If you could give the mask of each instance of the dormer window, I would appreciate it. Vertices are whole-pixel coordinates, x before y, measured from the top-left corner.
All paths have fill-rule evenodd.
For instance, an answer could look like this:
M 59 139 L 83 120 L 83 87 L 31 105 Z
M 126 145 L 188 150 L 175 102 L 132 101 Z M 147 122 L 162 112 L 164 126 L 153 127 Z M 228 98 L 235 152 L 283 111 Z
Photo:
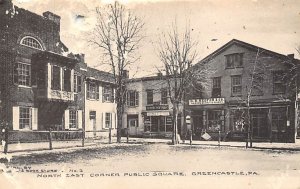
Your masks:
M 20 44 L 31 48 L 40 50 L 44 50 L 40 42 L 36 39 L 32 37 L 28 36 L 27 36 L 23 38 L 22 39 L 20 43 Z

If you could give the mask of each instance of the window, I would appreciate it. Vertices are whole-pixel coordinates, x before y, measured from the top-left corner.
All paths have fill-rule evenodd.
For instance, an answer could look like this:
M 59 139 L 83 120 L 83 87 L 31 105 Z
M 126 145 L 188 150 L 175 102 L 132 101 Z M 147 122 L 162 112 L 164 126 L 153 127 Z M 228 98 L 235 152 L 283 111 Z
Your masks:
M 276 131 L 283 132 L 286 130 L 286 119 L 287 121 L 286 115 L 286 111 L 288 111 L 284 108 L 276 108 L 272 109 L 272 131 Z
M 87 87 L 87 98 L 90 99 L 95 100 L 99 100 L 99 87 L 97 83 L 93 82 L 88 82 Z
M 234 68 L 243 67 L 243 53 L 235 53 L 233 54 L 225 55 L 226 59 L 226 68 Z
M 213 77 L 212 83 L 213 81 L 212 88 L 212 97 L 216 98 L 217 97 L 221 97 L 221 77 L 215 77 L 214 79 Z
M 80 93 L 82 88 L 82 85 L 81 76 L 80 76 L 76 74 L 74 74 L 74 92 L 76 93 Z
M 16 84 L 24 86 L 30 86 L 31 84 L 31 65 L 19 62 L 15 64 L 14 73 L 14 80 L 15 84 Z
M 71 70 L 69 69 L 64 69 L 63 75 L 64 77 L 63 90 L 66 91 L 71 92 Z
M 60 78 L 61 74 L 61 68 L 57 66 L 53 66 L 52 69 L 52 73 L 51 88 L 53 90 L 61 90 Z
M 148 90 L 146 91 L 147 93 L 147 104 L 153 104 L 153 90 Z
M 231 76 L 232 90 L 232 96 L 240 96 L 242 93 L 242 79 L 240 75 L 235 75 L 237 76 Z
M 111 117 L 112 119 L 111 113 L 105 113 L 105 128 L 111 128 L 111 124 L 112 120 Z
M 31 108 L 29 107 L 20 107 L 19 112 L 19 128 L 22 129 L 31 129 Z
M 251 77 L 253 77 L 252 88 L 252 95 L 255 96 L 259 96 L 263 95 L 263 80 L 264 82 L 263 74 L 258 73 L 256 74 L 255 74 Z
M 36 49 L 43 50 L 41 43 L 36 39 L 32 37 L 28 36 L 27 36 L 23 38 L 20 43 L 22 45 Z
M 285 93 L 285 86 L 283 78 L 284 73 L 282 72 L 284 71 L 274 71 L 273 74 L 273 93 L 276 94 L 281 94 Z
M 72 129 L 72 128 L 75 129 L 77 128 L 77 111 L 75 110 L 69 110 L 69 128 Z
M 161 104 L 168 104 L 168 93 L 167 89 L 161 89 Z
M 128 91 L 127 96 L 127 105 L 131 107 L 136 106 L 140 105 L 139 104 L 139 93 L 136 91 Z
M 112 87 L 108 86 L 103 86 L 103 102 L 114 102 L 114 91 Z
M 224 131 L 224 110 L 211 110 L 207 111 L 208 114 L 208 117 L 207 115 L 208 121 L 207 130 L 212 132 L 219 131 L 219 130 Z

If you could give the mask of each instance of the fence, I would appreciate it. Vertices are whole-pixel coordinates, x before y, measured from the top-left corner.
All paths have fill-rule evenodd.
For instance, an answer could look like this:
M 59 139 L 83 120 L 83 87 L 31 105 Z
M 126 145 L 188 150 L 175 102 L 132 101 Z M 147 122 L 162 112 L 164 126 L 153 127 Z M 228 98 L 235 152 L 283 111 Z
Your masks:
M 85 145 L 86 140 L 93 139 L 97 138 L 96 137 L 97 133 L 107 133 L 108 135 L 108 143 L 112 143 L 112 139 L 111 129 L 107 130 L 109 131 L 97 130 L 88 131 L 82 130 L 78 130 L 74 131 L 70 130 L 66 131 L 56 131 L 51 130 L 45 131 L 13 131 L 6 129 L 4 129 L 2 135 L 2 140 L 4 147 L 4 153 L 7 153 L 9 148 L 9 144 L 17 143 L 31 143 L 48 142 L 49 144 L 49 150 L 53 150 L 53 142 L 56 141 L 81 141 L 81 146 L 84 147 Z M 129 140 L 128 133 L 128 132 L 126 132 L 127 140 L 127 144 Z M 90 134 L 92 134 L 92 137 L 85 137 L 89 135 Z

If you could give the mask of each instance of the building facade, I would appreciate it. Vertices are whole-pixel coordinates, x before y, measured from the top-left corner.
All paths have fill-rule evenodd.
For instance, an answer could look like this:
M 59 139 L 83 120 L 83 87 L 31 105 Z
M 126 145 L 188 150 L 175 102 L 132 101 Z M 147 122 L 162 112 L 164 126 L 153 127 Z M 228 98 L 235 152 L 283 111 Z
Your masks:
M 292 63 L 296 63 L 298 60 L 294 59 L 293 55 L 283 55 L 234 39 L 229 42 L 202 60 L 199 64 L 206 64 L 213 72 L 209 86 L 206 90 L 202 91 L 201 98 L 187 97 L 187 109 L 191 117 L 194 133 L 196 138 L 200 138 L 204 133 L 208 133 L 213 139 L 217 139 L 220 131 L 222 138 L 230 140 L 245 140 L 247 128 L 246 114 L 250 113 L 250 120 L 254 140 L 259 141 L 270 141 L 293 142 L 295 137 L 297 115 L 295 110 L 297 99 L 295 93 L 292 89 L 295 86 L 287 84 L 291 77 L 288 74 Z
M 127 85 L 127 103 L 125 108 L 125 112 L 123 118 L 124 128 L 127 128 L 131 136 L 158 137 L 171 137 L 173 129 L 173 119 L 172 117 L 173 113 L 172 104 L 170 101 L 168 93 L 168 85 L 166 79 L 161 75 L 150 77 L 146 77 L 128 80 Z M 182 118 L 183 106 L 181 105 L 179 109 L 178 130 L 180 134 L 183 129 L 182 124 L 183 120 Z
M 86 124 L 90 130 L 91 121 L 95 116 L 96 126 L 92 129 L 100 130 L 109 126 L 114 128 L 115 106 L 113 101 L 104 101 L 98 102 L 100 98 L 99 95 L 104 96 L 107 91 L 99 92 L 107 86 L 109 92 L 114 91 L 114 87 L 111 74 L 97 70 L 88 67 L 84 60 L 84 55 L 75 55 L 68 52 L 68 48 L 60 41 L 60 17 L 50 12 L 46 12 L 41 16 L 24 9 L 14 6 L 10 0 L 1 1 L 0 12 L 1 21 L 0 22 L 0 56 L 1 60 L 0 65 L 1 72 L 0 85 L 1 100 L 0 109 L 0 117 L 2 127 L 7 127 L 13 131 L 56 130 L 83 130 Z M 23 136 L 24 132 L 14 132 L 15 138 L 21 141 L 23 137 L 28 138 L 28 134 Z M 90 83 L 96 83 L 98 89 L 93 85 Z M 95 97 L 96 93 L 94 90 L 98 91 L 98 96 Z M 111 94 L 108 98 L 114 98 Z M 104 118 L 99 119 L 104 114 Z

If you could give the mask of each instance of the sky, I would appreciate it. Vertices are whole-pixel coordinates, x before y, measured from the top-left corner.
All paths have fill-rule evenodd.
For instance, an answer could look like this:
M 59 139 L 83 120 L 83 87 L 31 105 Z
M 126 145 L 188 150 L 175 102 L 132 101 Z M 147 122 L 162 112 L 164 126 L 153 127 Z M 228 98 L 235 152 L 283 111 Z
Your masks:
M 161 33 L 169 30 L 172 23 L 176 20 L 179 29 L 185 27 L 188 22 L 192 30 L 192 36 L 194 40 L 198 42 L 197 50 L 198 54 L 197 60 L 200 60 L 208 55 L 232 39 L 237 39 L 270 50 L 283 54 L 295 54 L 296 58 L 300 58 L 296 50 L 300 45 L 300 0 L 183 0 L 179 1 L 173 0 L 121 0 L 122 3 L 135 14 L 144 20 L 145 24 L 143 32 L 145 37 L 141 43 L 137 54 L 141 58 L 134 66 L 129 69 L 131 77 L 138 77 L 155 75 L 162 64 L 158 58 L 156 48 L 158 37 Z M 87 64 L 91 67 L 106 71 L 110 71 L 107 67 L 101 64 L 103 58 L 102 57 L 99 50 L 87 42 L 87 33 L 92 30 L 96 22 L 94 14 L 95 7 L 105 5 L 113 2 L 110 0 L 13 0 L 14 4 L 20 7 L 31 11 L 41 15 L 43 12 L 50 11 L 61 16 L 61 40 L 72 52 L 85 54 Z M 76 15 L 82 15 L 85 19 L 76 19 Z

